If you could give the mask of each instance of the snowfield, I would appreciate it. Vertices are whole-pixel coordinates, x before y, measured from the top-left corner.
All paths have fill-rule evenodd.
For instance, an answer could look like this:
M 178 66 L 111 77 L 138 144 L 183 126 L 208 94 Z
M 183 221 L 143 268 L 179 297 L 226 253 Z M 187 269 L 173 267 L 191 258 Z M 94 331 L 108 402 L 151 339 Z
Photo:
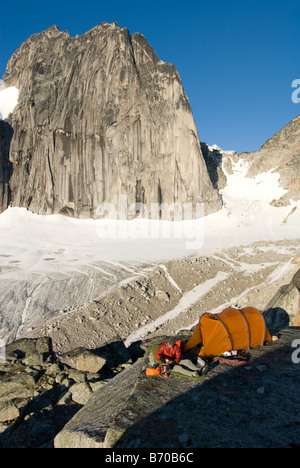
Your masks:
M 186 256 L 210 254 L 217 250 L 237 245 L 244 245 L 262 240 L 274 240 L 298 238 L 300 222 L 300 202 L 290 201 L 290 205 L 279 207 L 270 205 L 271 201 L 279 199 L 286 191 L 279 187 L 279 174 L 271 171 L 261 174 L 254 179 L 246 178 L 247 163 L 240 161 L 233 166 L 233 175 L 227 174 L 228 185 L 221 192 L 224 206 L 222 210 L 197 220 L 174 222 L 138 218 L 131 221 L 80 219 L 69 218 L 62 215 L 40 215 L 32 213 L 23 208 L 8 208 L 0 217 L 1 246 L 0 251 L 1 279 L 24 279 L 31 273 L 46 274 L 56 272 L 67 274 L 85 266 L 91 266 L 99 262 L 110 264 L 118 262 L 138 264 L 156 263 Z
M 9 208 L 0 215 L 0 339 L 9 340 L 17 338 L 40 318 L 47 320 L 58 315 L 60 311 L 75 306 L 79 306 L 106 293 L 122 281 L 146 274 L 149 268 L 170 260 L 216 254 L 222 250 L 235 246 L 246 246 L 257 241 L 272 241 L 298 239 L 300 222 L 300 202 L 291 201 L 290 206 L 274 207 L 269 203 L 281 197 L 285 192 L 279 185 L 279 174 L 270 171 L 253 179 L 246 178 L 247 164 L 243 159 L 233 165 L 233 174 L 227 174 L 227 186 L 221 192 L 224 206 L 220 211 L 197 220 L 176 222 L 136 219 L 132 221 L 73 219 L 60 215 L 45 216 L 32 213 L 23 208 Z M 194 301 L 197 294 L 202 295 L 203 287 L 191 291 L 188 301 Z M 226 157 L 231 158 L 233 153 L 227 152 Z

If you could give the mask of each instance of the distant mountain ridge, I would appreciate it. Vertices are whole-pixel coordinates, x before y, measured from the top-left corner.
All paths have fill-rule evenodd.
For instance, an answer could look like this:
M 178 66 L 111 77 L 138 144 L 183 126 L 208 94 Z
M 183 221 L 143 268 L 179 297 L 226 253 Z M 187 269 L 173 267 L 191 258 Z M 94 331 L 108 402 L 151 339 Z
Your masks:
M 275 206 L 280 206 L 289 205 L 292 200 L 296 201 L 300 200 L 300 115 L 299 115 L 286 125 L 272 137 L 256 152 L 245 152 L 238 154 L 233 151 L 224 151 L 216 145 L 209 146 L 205 143 L 201 143 L 202 152 L 204 156 L 212 182 L 215 188 L 222 190 L 226 185 L 226 173 L 232 173 L 232 163 L 239 160 L 243 165 L 247 165 L 247 170 L 245 176 L 248 178 L 254 178 L 260 174 L 272 172 L 279 174 L 279 185 L 285 192 L 278 200 L 274 200 Z
M 251 153 L 243 153 L 239 156 L 249 161 L 248 177 L 252 177 L 260 173 L 271 171 L 276 172 L 280 174 L 279 185 L 287 191 L 280 199 L 278 203 L 285 205 L 289 204 L 290 200 L 300 200 L 300 115 L 288 123 L 263 145 L 259 151 Z

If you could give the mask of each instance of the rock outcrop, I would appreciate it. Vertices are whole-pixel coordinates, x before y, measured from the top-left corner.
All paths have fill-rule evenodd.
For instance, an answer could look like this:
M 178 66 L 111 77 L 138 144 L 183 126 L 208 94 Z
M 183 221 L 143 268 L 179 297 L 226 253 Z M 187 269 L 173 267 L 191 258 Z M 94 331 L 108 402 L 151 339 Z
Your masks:
M 270 171 L 280 173 L 279 185 L 287 191 L 280 199 L 273 203 L 277 206 L 286 205 L 290 204 L 290 200 L 300 200 L 300 114 L 279 131 L 262 146 L 259 151 L 251 153 L 241 153 L 240 157 L 246 159 L 249 164 L 247 177 L 254 177 L 258 174 Z
M 223 168 L 224 164 L 224 159 L 223 154 L 221 149 L 217 147 L 211 147 L 206 144 L 201 142 L 201 148 L 202 152 L 208 171 L 211 181 L 214 187 L 219 190 L 223 189 L 226 185 L 227 181 Z
M 9 204 L 10 200 L 10 193 L 9 182 L 12 172 L 12 166 L 9 160 L 9 148 L 11 139 L 13 135 L 13 131 L 11 127 L 6 121 L 0 120 L 0 213 L 6 209 Z
M 104 214 L 99 207 L 102 202 L 112 204 L 113 209 L 118 210 L 120 197 L 127 197 L 127 206 L 142 202 L 150 212 L 152 203 L 169 205 L 189 203 L 195 208 L 199 203 L 204 204 L 204 215 L 221 209 L 221 200 L 211 183 L 201 151 L 200 142 L 187 96 L 184 91 L 179 74 L 174 65 L 162 62 L 143 36 L 137 33 L 131 36 L 127 28 L 122 29 L 116 24 L 103 23 L 83 35 L 71 38 L 67 32 L 62 32 L 55 26 L 41 33 L 35 34 L 22 44 L 9 61 L 4 79 L 7 86 L 16 86 L 19 90 L 18 105 L 8 119 L 13 132 L 10 148 L 10 160 L 13 166 L 13 170 L 9 185 L 12 205 L 26 207 L 32 211 L 45 214 L 60 213 L 78 217 L 96 217 Z
M 298 270 L 293 277 L 291 282 L 280 287 L 267 306 L 264 314 L 268 326 L 276 332 L 277 331 L 283 328 L 288 328 L 289 326 L 298 327 L 300 326 L 300 270 Z

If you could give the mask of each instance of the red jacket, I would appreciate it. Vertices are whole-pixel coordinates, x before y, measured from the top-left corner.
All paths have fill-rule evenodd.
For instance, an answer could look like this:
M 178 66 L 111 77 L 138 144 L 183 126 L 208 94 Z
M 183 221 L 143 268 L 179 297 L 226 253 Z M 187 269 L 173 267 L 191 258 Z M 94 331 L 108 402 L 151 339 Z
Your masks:
M 181 352 L 180 348 L 176 343 L 174 347 L 168 348 L 167 343 L 168 342 L 166 342 L 161 345 L 159 349 L 155 355 L 155 358 L 160 361 L 162 359 L 160 358 L 165 358 L 167 363 L 167 361 L 171 361 L 170 362 L 174 361 L 178 364 L 180 362 L 181 356 Z

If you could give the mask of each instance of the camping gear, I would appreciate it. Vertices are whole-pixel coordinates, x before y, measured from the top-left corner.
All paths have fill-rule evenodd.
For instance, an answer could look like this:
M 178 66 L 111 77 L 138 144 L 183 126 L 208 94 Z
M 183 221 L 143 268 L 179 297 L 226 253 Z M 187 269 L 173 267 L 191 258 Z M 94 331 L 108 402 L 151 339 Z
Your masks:
M 206 313 L 202 315 L 198 324 L 193 334 L 185 346 L 184 353 L 198 345 L 203 344 L 198 356 L 206 357 L 222 355 L 227 351 L 237 351 L 263 345 L 265 342 L 273 340 L 266 326 L 265 321 L 261 312 L 253 307 L 247 307 L 242 309 L 228 308 L 217 314 Z
M 201 368 L 203 368 L 205 365 L 206 364 L 204 360 L 198 356 L 197 361 L 197 366 Z
M 201 376 L 199 375 L 192 377 L 194 376 L 188 376 L 179 372 L 174 371 L 173 369 L 169 369 L 169 374 L 190 379 L 197 379 L 201 378 L 202 374 Z M 160 347 L 159 343 L 158 345 L 153 345 L 151 348 L 151 353 L 154 359 L 159 366 L 163 366 L 162 365 L 161 361 L 156 358 L 155 356 L 157 352 Z M 164 376 L 168 376 L 168 374 L 163 374 Z
M 149 376 L 153 376 L 160 375 L 163 371 L 161 367 L 157 366 L 158 367 L 147 368 L 146 371 L 146 375 Z
M 234 367 L 238 367 L 242 366 L 247 365 L 247 361 L 246 360 L 234 359 L 230 359 L 222 357 L 217 356 L 213 357 L 213 363 L 227 364 Z

